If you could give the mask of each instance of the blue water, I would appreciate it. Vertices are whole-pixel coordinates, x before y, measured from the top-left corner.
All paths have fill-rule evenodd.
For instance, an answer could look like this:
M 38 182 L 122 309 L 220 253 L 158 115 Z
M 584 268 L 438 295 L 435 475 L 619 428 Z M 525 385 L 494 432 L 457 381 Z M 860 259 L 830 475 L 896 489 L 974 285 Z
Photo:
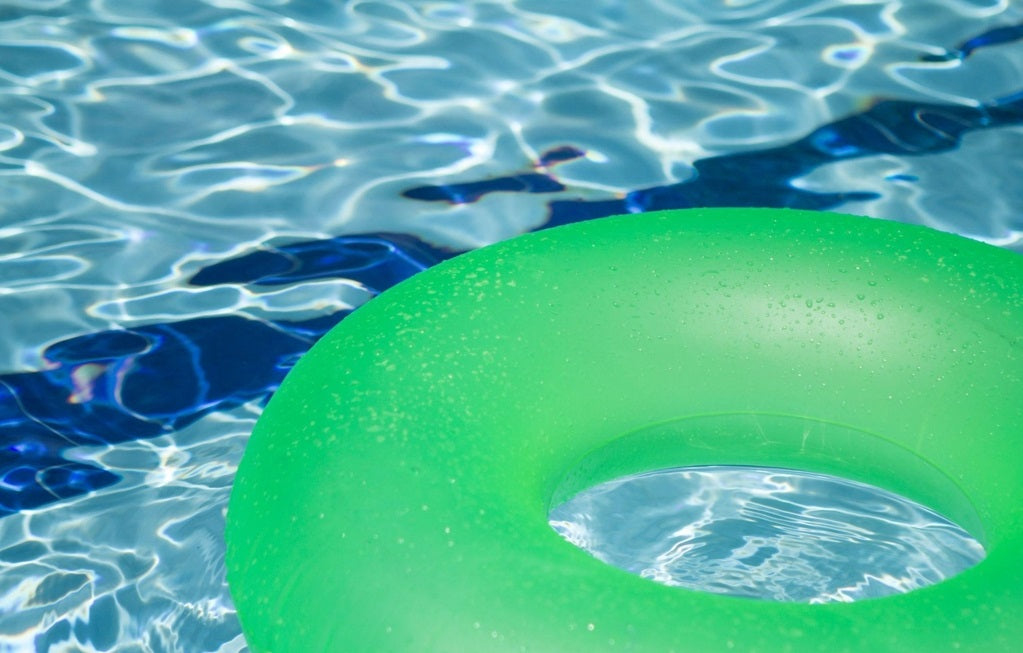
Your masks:
M 1019 250 L 1023 201 L 1022 8 L 1007 2 L 886 2 L 855 4 L 775 0 L 756 3 L 571 2 L 146 2 L 15 0 L 0 7 L 0 467 L 0 650 L 237 651 L 245 649 L 223 578 L 223 515 L 233 473 L 254 420 L 291 365 L 329 327 L 386 287 L 451 255 L 528 231 L 618 213 L 687 206 L 756 205 L 828 209 L 925 224 Z
M 814 603 L 848 602 L 903 593 L 938 583 L 978 563 L 984 556 L 983 546 L 965 530 L 926 507 L 879 488 L 826 475 L 788 470 L 734 466 L 706 466 L 653 472 L 621 478 L 584 490 L 550 512 L 550 525 L 567 540 L 605 562 L 657 582 L 707 592 L 768 600 Z

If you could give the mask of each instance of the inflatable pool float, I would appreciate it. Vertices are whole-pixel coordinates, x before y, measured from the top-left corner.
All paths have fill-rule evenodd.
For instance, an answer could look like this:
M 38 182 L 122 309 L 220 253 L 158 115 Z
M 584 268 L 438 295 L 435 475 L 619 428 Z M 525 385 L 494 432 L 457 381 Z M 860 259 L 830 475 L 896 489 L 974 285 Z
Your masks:
M 227 516 L 227 578 L 252 651 L 465 652 L 501 651 L 820 652 L 1016 651 L 1023 636 L 1023 477 L 1018 468 L 1023 432 L 1023 258 L 1010 252 L 921 227 L 835 214 L 773 209 L 707 209 L 613 217 L 530 234 L 452 259 L 405 281 L 359 309 L 320 341 L 297 365 L 266 408 L 240 465 Z M 826 473 L 879 486 L 931 507 L 964 527 L 986 547 L 986 559 L 948 581 L 904 594 L 846 604 L 811 605 L 729 597 L 664 586 L 602 563 L 559 537 L 548 525 L 548 510 L 582 489 L 634 472 L 709 464 L 743 464 Z

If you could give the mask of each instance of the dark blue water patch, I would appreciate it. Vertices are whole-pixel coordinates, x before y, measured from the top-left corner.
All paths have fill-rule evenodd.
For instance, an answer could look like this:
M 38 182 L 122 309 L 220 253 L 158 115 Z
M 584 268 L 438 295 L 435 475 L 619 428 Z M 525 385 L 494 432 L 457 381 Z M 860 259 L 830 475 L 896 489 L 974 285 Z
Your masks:
M 881 155 L 915 156 L 939 153 L 957 148 L 963 135 L 969 131 L 1021 123 L 1023 116 L 1021 94 L 1014 94 L 980 107 L 890 100 L 877 102 L 864 112 L 818 127 L 797 141 L 775 148 L 710 157 L 694 162 L 695 176 L 682 182 L 640 189 L 627 193 L 625 197 L 596 200 L 558 199 L 548 202 L 549 212 L 544 228 L 618 214 L 696 207 L 744 206 L 827 210 L 848 202 L 877 199 L 880 195 L 871 191 L 822 193 L 794 187 L 792 181 L 824 165 L 861 157 Z M 420 186 L 402 193 L 410 199 L 459 203 L 474 201 L 490 192 L 551 192 L 566 188 L 549 174 L 509 176 L 433 186 Z M 522 180 L 536 177 L 546 180 L 531 187 Z M 582 150 L 564 147 L 574 157 Z
M 104 361 L 143 353 L 151 346 L 150 341 L 140 334 L 130 331 L 110 331 L 92 334 L 88 334 L 56 343 L 46 349 L 46 359 L 54 363 L 71 364 L 90 362 L 100 363 Z
M 585 150 L 571 146 L 559 146 L 544 152 L 537 163 L 538 167 L 549 168 L 557 164 L 577 159 L 585 156 Z
M 111 444 L 172 433 L 211 412 L 229 409 L 249 401 L 268 399 L 295 361 L 322 335 L 349 313 L 339 311 L 300 321 L 265 321 L 239 316 L 215 316 L 87 334 L 54 343 L 42 352 L 49 366 L 38 372 L 0 375 L 0 516 L 77 496 L 119 481 L 115 474 L 85 462 L 68 459 L 66 451 L 74 446 Z M 252 283 L 275 285 L 328 277 L 348 277 L 376 293 L 454 254 L 402 234 L 372 234 L 303 242 L 263 250 L 203 268 L 192 280 L 195 285 Z
M 545 193 L 565 191 L 565 186 L 548 175 L 537 173 L 522 173 L 488 180 L 432 186 L 420 186 L 402 192 L 402 196 L 411 199 L 426 201 L 443 201 L 452 204 L 465 204 L 475 202 L 487 194 L 498 192 Z
M 1023 89 L 998 99 L 993 102 L 993 105 L 999 107 L 1008 107 L 1015 106 L 1017 111 L 1019 110 L 1019 106 L 1023 103 Z
M 343 278 L 357 282 L 372 292 L 379 292 L 455 254 L 455 252 L 432 246 L 410 235 L 382 233 L 344 236 L 329 239 L 304 241 L 275 247 L 264 247 L 254 252 L 204 267 L 189 280 L 190 285 L 203 286 L 226 284 L 280 285 L 322 278 Z
M 348 314 L 341 311 L 299 321 L 264 321 L 242 316 L 215 316 L 87 334 L 54 343 L 43 352 L 50 366 L 37 372 L 0 375 L 0 516 L 44 505 L 111 485 L 119 479 L 112 472 L 67 456 L 68 448 L 84 445 L 111 444 L 171 433 L 214 411 L 229 409 L 253 400 L 266 401 L 295 361 L 323 334 Z M 591 200 L 577 199 L 547 168 L 585 154 L 569 145 L 546 152 L 533 166 L 542 172 L 514 173 L 493 179 L 411 189 L 404 196 L 425 201 L 478 197 L 489 192 L 532 192 L 560 187 L 562 196 L 548 203 L 548 217 L 540 229 L 612 215 L 663 209 L 716 206 L 749 206 L 830 209 L 843 203 L 877 197 L 872 192 L 818 193 L 794 187 L 791 181 L 829 163 L 880 154 L 916 156 L 953 150 L 967 132 L 1023 123 L 1023 90 L 977 107 L 901 101 L 879 101 L 864 112 L 818 127 L 797 141 L 775 148 L 710 157 L 695 162 L 695 176 L 683 182 L 633 190 L 620 197 Z M 457 253 L 404 234 L 363 234 L 274 246 L 206 266 L 189 281 L 195 286 L 295 284 L 322 278 L 347 278 L 377 293 Z M 510 188 L 507 179 L 531 179 L 534 174 L 546 180 Z
M 973 37 L 963 42 L 954 48 L 939 54 L 927 54 L 920 57 L 921 61 L 930 62 L 941 62 L 966 59 L 977 50 L 987 47 L 1001 45 L 1023 39 L 1023 23 L 995 28 Z
M 695 161 L 695 176 L 680 183 L 650 187 L 629 192 L 624 199 L 588 200 L 556 200 L 549 203 L 550 211 L 545 228 L 615 214 L 698 207 L 741 206 L 827 210 L 851 201 L 864 201 L 879 197 L 874 191 L 820 193 L 794 187 L 791 181 L 827 164 L 868 156 L 882 155 L 917 156 L 948 151 L 958 147 L 963 135 L 970 131 L 1023 123 L 1023 94 L 1013 94 L 978 107 L 902 101 L 880 101 L 864 112 L 821 126 L 800 139 L 776 148 L 722 155 Z
M 534 164 L 534 168 L 543 170 L 543 172 L 520 172 L 483 180 L 435 185 L 418 186 L 402 192 L 402 197 L 424 201 L 441 201 L 456 205 L 476 202 L 487 194 L 499 192 L 544 193 L 562 192 L 567 188 L 551 174 L 549 169 L 558 164 L 585 156 L 585 150 L 571 146 L 560 146 L 544 152 Z
M 60 342 L 43 351 L 52 366 L 39 372 L 0 375 L 0 516 L 40 506 L 111 485 L 119 479 L 112 472 L 66 457 L 67 449 L 83 445 L 114 444 L 173 432 L 216 410 L 226 410 L 253 400 L 265 400 L 274 391 L 294 362 L 323 334 L 349 313 L 339 311 L 307 320 L 272 322 L 237 316 L 217 316 L 89 334 Z
M 919 181 L 919 177 L 915 175 L 902 173 L 895 173 L 897 174 L 892 174 L 885 177 L 886 181 L 901 182 L 914 182 Z

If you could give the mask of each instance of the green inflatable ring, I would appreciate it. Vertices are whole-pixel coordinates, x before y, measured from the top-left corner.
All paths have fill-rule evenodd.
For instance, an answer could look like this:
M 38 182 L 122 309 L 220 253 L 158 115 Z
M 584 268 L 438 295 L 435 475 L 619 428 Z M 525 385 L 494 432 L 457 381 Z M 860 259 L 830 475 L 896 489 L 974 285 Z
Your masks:
M 1023 416 L 1023 259 L 1013 253 L 921 227 L 826 213 L 761 209 L 707 209 L 616 217 L 539 232 L 460 256 L 400 284 L 355 312 L 304 356 L 271 401 L 250 440 L 230 501 L 227 525 L 228 580 L 249 645 L 256 652 L 478 652 L 489 651 L 828 652 L 1016 651 L 1023 640 L 1023 478 L 1019 470 Z M 583 488 L 635 471 L 706 464 L 749 464 L 823 472 L 873 484 L 933 507 L 966 528 L 986 546 L 986 559 L 943 583 L 900 595 L 848 604 L 809 605 L 728 597 L 663 586 L 604 564 L 560 538 L 547 524 L 548 508 Z

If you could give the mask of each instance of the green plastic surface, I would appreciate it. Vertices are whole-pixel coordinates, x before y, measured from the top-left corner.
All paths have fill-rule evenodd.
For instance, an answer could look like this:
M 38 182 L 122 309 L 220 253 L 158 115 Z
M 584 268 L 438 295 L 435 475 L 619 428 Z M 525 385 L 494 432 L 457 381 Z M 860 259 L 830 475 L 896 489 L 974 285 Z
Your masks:
M 531 234 L 463 255 L 405 281 L 347 317 L 302 359 L 267 406 L 241 462 L 227 516 L 227 575 L 247 640 L 255 652 L 546 652 L 649 651 L 691 653 L 1018 651 L 1023 638 L 1023 365 L 1023 257 L 926 228 L 836 214 L 770 209 L 706 209 L 607 218 Z M 967 528 L 988 550 L 984 561 L 950 580 L 906 594 L 848 604 L 809 605 L 736 598 L 664 586 L 602 563 L 559 537 L 546 523 L 551 503 L 608 478 L 647 469 L 730 463 L 806 469 L 871 483 L 933 507 Z

